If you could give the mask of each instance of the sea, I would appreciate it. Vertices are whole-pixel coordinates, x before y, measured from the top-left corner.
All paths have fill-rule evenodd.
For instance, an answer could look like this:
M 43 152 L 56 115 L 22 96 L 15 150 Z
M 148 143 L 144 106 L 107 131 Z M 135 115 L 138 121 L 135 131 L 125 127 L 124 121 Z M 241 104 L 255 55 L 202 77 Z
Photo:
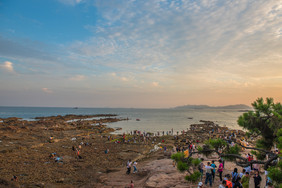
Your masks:
M 114 132 L 114 134 L 129 133 L 132 131 L 137 130 L 155 133 L 165 131 L 169 131 L 173 128 L 174 132 L 185 130 L 190 127 L 191 124 L 196 124 L 200 123 L 200 120 L 212 121 L 221 126 L 226 126 L 235 129 L 241 129 L 237 123 L 238 117 L 244 113 L 237 109 L 178 109 L 174 108 L 168 109 L 150 109 L 128 108 L 76 108 L 54 107 L 0 107 L 0 118 L 17 117 L 26 120 L 33 121 L 35 117 L 42 117 L 71 114 L 80 115 L 110 114 L 116 114 L 120 118 L 128 118 L 128 120 L 106 124 L 110 127 L 115 128 L 122 128 L 121 130 Z

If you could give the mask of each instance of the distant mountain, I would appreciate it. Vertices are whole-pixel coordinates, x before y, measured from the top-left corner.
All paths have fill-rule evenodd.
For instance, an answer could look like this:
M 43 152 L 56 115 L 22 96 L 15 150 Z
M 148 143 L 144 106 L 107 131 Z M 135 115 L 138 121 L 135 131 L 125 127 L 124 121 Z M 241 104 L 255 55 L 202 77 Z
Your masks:
M 245 110 L 249 110 L 253 109 L 249 106 L 242 104 L 236 104 L 238 105 L 234 105 L 220 106 L 216 106 L 200 105 L 190 105 L 178 106 L 173 109 L 228 109 Z

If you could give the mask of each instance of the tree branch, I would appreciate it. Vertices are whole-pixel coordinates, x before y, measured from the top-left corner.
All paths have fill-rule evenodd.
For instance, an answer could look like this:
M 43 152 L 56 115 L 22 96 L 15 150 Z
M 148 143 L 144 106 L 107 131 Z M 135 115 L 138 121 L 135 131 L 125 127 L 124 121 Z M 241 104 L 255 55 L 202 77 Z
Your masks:
M 256 160 L 248 161 L 248 159 L 241 156 L 242 155 L 234 154 L 228 154 L 220 153 L 216 150 L 201 150 L 203 151 L 191 152 L 188 157 L 188 158 L 192 157 L 193 154 L 209 152 L 213 152 L 217 153 L 220 157 L 233 157 L 237 159 L 239 159 L 242 161 L 236 161 L 236 165 L 243 167 L 247 167 L 253 164 L 262 164 L 264 165 L 264 169 L 267 170 L 268 168 L 268 166 L 273 166 L 276 164 L 271 164 L 271 162 L 272 162 L 278 158 L 278 155 L 275 154 L 271 152 L 267 152 L 270 153 L 272 153 L 274 156 L 268 160 L 266 161 L 262 161 Z M 259 149 L 257 148 L 256 148 L 254 149 Z
M 251 149 L 263 152 L 267 154 L 269 153 L 273 154 L 273 152 L 258 148 L 250 147 L 241 145 L 241 143 L 235 142 L 237 144 L 242 147 L 247 149 Z

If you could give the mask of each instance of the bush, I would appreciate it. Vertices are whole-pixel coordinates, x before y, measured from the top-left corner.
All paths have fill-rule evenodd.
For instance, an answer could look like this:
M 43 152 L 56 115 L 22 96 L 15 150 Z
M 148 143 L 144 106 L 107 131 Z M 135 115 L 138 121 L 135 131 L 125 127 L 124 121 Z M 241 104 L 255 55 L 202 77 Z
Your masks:
M 221 139 L 217 138 L 218 139 L 209 139 L 209 140 L 205 142 L 205 144 L 209 144 L 210 145 L 217 150 L 219 150 L 217 149 L 227 145 L 226 141 L 225 141 Z
M 198 166 L 201 162 L 201 160 L 197 158 L 198 159 L 194 159 L 193 158 L 192 163 L 194 166 Z
M 199 152 L 203 151 L 203 148 L 200 146 L 198 146 L 197 149 Z
M 174 154 L 170 157 L 177 162 L 182 161 L 184 158 L 184 153 L 180 152 Z
M 189 181 L 196 182 L 200 179 L 201 175 L 202 174 L 198 171 L 195 172 L 189 176 L 188 175 L 186 176 L 185 177 L 186 180 Z
M 183 172 L 188 169 L 188 167 L 187 163 L 180 161 L 177 162 L 177 167 L 180 172 Z
M 279 184 L 281 184 L 282 182 L 282 171 L 281 167 L 282 165 L 282 161 L 279 161 L 278 166 L 279 167 L 272 167 L 268 168 L 268 175 L 271 179 Z

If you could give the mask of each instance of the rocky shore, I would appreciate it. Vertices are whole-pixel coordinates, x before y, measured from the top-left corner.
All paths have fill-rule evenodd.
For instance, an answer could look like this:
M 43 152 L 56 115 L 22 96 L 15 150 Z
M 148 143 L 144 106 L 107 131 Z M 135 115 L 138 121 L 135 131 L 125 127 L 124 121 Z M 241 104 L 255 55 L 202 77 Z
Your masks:
M 42 117 L 35 118 L 35 121 L 28 121 L 17 118 L 0 119 L 0 187 L 125 187 L 131 178 L 138 182 L 136 187 L 163 187 L 165 179 L 168 179 L 171 183 L 173 179 L 178 178 L 181 186 L 190 184 L 183 179 L 184 175 L 171 168 L 172 162 L 169 158 L 171 153 L 180 145 L 185 145 L 186 140 L 201 142 L 209 138 L 217 137 L 224 133 L 221 130 L 232 131 L 226 128 L 217 126 L 213 122 L 205 121 L 200 124 L 195 125 L 191 125 L 190 129 L 178 135 L 173 135 L 155 136 L 145 141 L 142 140 L 140 135 L 117 135 L 109 134 L 115 130 L 108 127 L 104 123 L 121 121 L 126 119 L 119 119 L 113 114 L 101 114 L 99 115 L 86 116 L 68 115 L 64 116 Z M 139 165 L 146 167 L 138 175 L 133 177 L 125 175 L 125 164 L 128 159 L 138 161 Z M 81 147 L 79 158 L 73 148 Z M 220 128 L 221 133 L 214 134 L 216 128 Z M 166 147 L 166 151 L 155 149 L 158 143 L 158 149 Z M 10 181 L 13 176 L 18 177 L 17 181 Z M 175 178 L 165 178 L 165 176 L 175 177 Z M 164 160 L 161 165 L 159 164 L 160 160 Z M 159 171 L 154 167 L 160 166 Z M 122 179 L 117 181 L 114 177 Z M 158 185 L 157 181 L 163 183 Z M 55 157 L 50 157 L 55 153 Z M 166 171 L 168 167 L 171 171 Z

